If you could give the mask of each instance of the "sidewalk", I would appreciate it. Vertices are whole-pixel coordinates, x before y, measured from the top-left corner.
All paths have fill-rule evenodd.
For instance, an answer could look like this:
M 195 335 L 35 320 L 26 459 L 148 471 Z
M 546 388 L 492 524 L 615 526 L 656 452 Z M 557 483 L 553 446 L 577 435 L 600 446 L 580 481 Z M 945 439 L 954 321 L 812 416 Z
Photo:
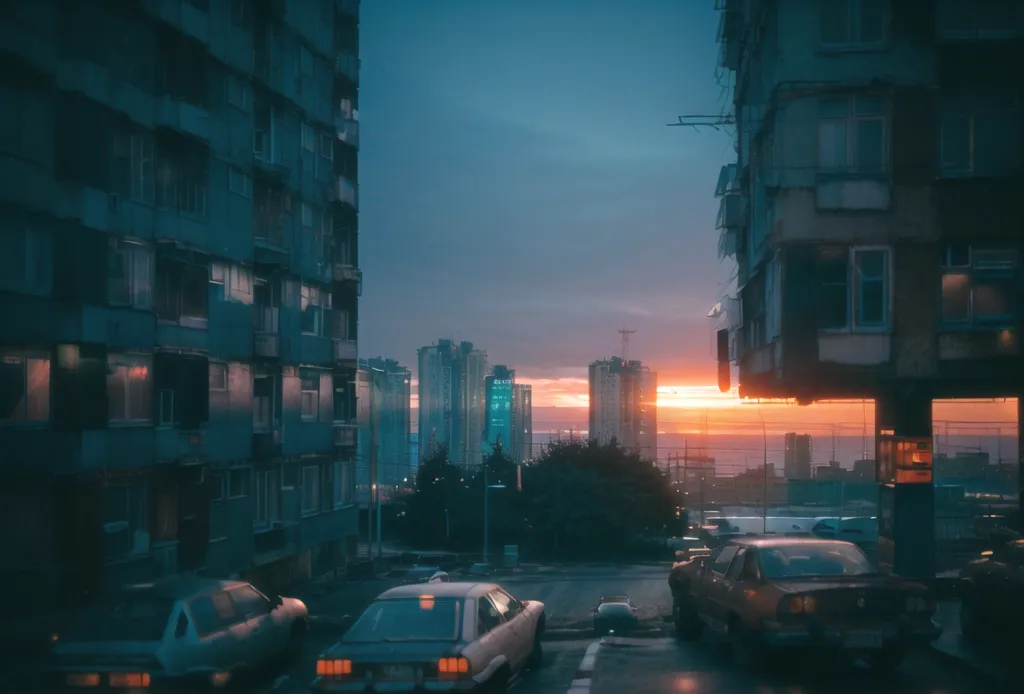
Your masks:
M 1012 670 L 1008 658 L 965 643 L 961 631 L 959 615 L 960 603 L 955 600 L 939 602 L 934 620 L 944 628 L 941 636 L 931 644 L 932 653 L 947 662 L 969 670 L 999 684 L 1010 683 Z

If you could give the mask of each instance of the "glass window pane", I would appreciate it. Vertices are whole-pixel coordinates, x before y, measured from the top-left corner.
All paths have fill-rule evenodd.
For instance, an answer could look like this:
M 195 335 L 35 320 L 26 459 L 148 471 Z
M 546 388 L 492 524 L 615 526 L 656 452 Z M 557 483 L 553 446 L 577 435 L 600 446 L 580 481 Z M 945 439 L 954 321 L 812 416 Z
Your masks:
M 826 45 L 846 44 L 850 40 L 849 31 L 849 0 L 832 0 L 832 1 L 819 4 L 820 10 L 820 28 L 821 44 Z
M 886 0 L 860 0 L 859 32 L 858 41 L 863 44 L 872 44 L 881 43 L 884 38 L 886 11 Z
M 945 273 L 942 278 L 942 317 L 944 322 L 961 322 L 969 320 L 970 314 L 970 286 L 968 274 L 958 273 Z
M 881 280 L 862 280 L 860 288 L 858 324 L 865 326 L 876 326 L 885 324 L 886 310 L 885 283 Z
M 121 366 L 111 366 L 107 377 L 108 393 L 108 419 L 114 421 L 124 421 L 127 417 L 127 396 L 126 389 L 127 367 Z
M 886 251 L 882 250 L 875 251 L 856 251 L 856 265 L 859 275 L 863 278 L 880 278 L 884 277 L 886 270 Z
M 27 421 L 40 422 L 49 420 L 50 402 L 50 361 L 46 359 L 27 359 Z
M 944 173 L 954 173 L 967 172 L 971 170 L 971 143 L 970 139 L 971 127 L 970 116 L 947 113 L 942 117 L 941 132 L 941 167 Z
M 973 314 L 975 319 L 981 321 L 988 321 L 1006 318 L 1012 316 L 1014 307 L 1013 294 L 1015 287 L 1014 277 L 997 277 L 987 278 L 976 274 L 972 294 Z
M 819 166 L 824 169 L 841 169 L 846 167 L 847 163 L 846 123 L 842 121 L 824 121 L 819 124 Z

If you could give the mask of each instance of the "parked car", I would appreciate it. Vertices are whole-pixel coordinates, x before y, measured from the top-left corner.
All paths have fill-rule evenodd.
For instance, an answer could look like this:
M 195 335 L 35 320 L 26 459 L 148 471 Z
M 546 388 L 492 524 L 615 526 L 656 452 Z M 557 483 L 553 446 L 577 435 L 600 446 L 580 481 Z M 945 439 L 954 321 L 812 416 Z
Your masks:
M 416 565 L 411 567 L 395 569 L 389 575 L 394 578 L 399 578 L 403 584 L 433 583 L 450 581 L 450 577 L 448 573 L 442 570 L 437 566 L 426 566 Z
M 425 690 L 468 691 L 486 686 L 488 691 L 505 692 L 526 668 L 540 664 L 543 654 L 540 640 L 545 626 L 545 607 L 539 601 L 519 601 L 495 583 L 449 582 L 429 585 L 402 586 L 385 591 L 371 603 L 340 640 L 318 657 L 313 689 L 320 691 L 356 692 Z
M 593 609 L 593 627 L 596 635 L 617 634 L 626 634 L 635 630 L 639 624 L 638 610 L 627 595 L 601 596 L 598 606 Z
M 248 583 L 207 579 L 174 579 L 124 589 L 112 602 L 77 613 L 54 637 L 53 663 L 48 673 L 51 688 L 77 690 L 83 687 L 103 690 L 181 688 L 185 690 L 226 686 L 245 673 L 284 657 L 299 655 L 308 627 L 308 610 L 300 600 L 289 598 L 268 598 Z
M 995 550 L 983 552 L 979 558 L 967 564 L 960 573 L 961 603 L 960 623 L 964 638 L 973 642 L 983 642 L 1017 635 L 1024 620 L 1024 602 L 1020 598 L 1024 588 L 1024 539 L 1006 542 Z
M 677 564 L 668 577 L 673 596 L 673 617 L 677 635 L 684 640 L 696 639 L 705 626 L 730 638 L 736 660 L 743 665 L 756 665 L 771 648 L 830 648 L 866 658 L 878 668 L 898 668 L 908 648 L 935 640 L 941 631 L 932 619 L 935 609 L 925 585 L 878 573 L 862 550 L 847 541 L 765 536 L 735 538 L 712 552 L 711 556 Z

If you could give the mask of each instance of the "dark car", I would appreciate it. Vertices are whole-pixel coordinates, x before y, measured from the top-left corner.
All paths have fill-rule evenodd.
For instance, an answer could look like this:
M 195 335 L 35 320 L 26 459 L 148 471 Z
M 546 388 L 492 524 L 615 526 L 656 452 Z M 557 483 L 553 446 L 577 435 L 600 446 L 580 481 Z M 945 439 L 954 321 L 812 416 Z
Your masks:
M 673 616 L 677 635 L 686 640 L 697 638 L 705 626 L 730 638 L 736 659 L 743 665 L 757 664 L 770 649 L 829 649 L 867 658 L 873 665 L 885 668 L 899 667 L 909 647 L 926 644 L 938 637 L 940 630 L 932 619 L 935 608 L 924 585 L 877 572 L 863 551 L 848 541 L 762 536 L 734 538 L 707 557 L 675 565 L 668 580 L 673 594 Z
M 593 623 L 595 635 L 618 634 L 626 634 L 632 632 L 638 627 L 639 621 L 636 607 L 632 605 L 628 596 L 607 596 L 601 598 L 600 603 L 594 610 Z
M 1009 635 L 1017 635 L 1024 620 L 1024 601 L 1020 597 L 1024 589 L 1024 540 L 1016 540 L 1007 543 L 992 551 L 986 551 L 977 559 L 967 564 L 961 572 L 960 580 L 962 595 L 960 620 L 963 635 L 967 640 L 977 642 L 995 639 L 1004 639 Z

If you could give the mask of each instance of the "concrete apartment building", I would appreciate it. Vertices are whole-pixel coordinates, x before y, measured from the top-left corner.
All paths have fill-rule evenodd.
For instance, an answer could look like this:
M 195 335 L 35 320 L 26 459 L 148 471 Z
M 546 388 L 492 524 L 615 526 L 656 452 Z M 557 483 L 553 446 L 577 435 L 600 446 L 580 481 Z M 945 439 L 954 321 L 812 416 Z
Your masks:
M 398 489 L 411 484 L 415 474 L 409 458 L 411 415 L 411 371 L 395 360 L 378 357 L 359 360 L 358 381 L 358 411 L 359 437 L 356 470 L 356 495 L 361 508 L 366 508 L 370 500 L 370 492 L 374 485 L 380 485 L 382 500 L 386 500 Z M 377 448 L 375 457 L 373 453 L 373 445 Z
M 357 529 L 354 486 L 357 303 L 361 280 L 357 254 L 358 0 L 141 0 L 137 2 L 35 0 L 4 3 L 0 13 L 0 258 L 0 450 L 0 516 L 9 530 L 0 541 L 0 586 L 39 610 L 133 580 L 191 570 L 213 576 L 242 575 L 269 584 L 333 568 L 353 554 Z
M 532 386 L 527 384 L 513 383 L 512 393 L 511 424 L 512 433 L 509 454 L 515 464 L 521 464 L 534 458 L 533 443 L 532 406 Z
M 473 343 L 441 339 L 437 344 L 420 348 L 418 352 L 418 434 L 420 463 L 428 456 L 436 445 L 448 446 L 450 462 L 457 465 L 473 466 L 482 463 L 482 446 L 486 416 L 485 397 L 485 380 L 487 372 L 487 353 L 474 347 Z
M 1021 298 L 1019 202 L 1023 193 L 1021 101 L 1024 73 L 1015 68 L 1024 58 L 1024 4 L 999 0 L 898 2 L 855 0 L 720 0 L 720 67 L 733 82 L 737 161 L 723 169 L 718 185 L 720 250 L 738 262 L 738 290 L 731 320 L 729 357 L 738 363 L 741 396 L 799 399 L 872 398 L 876 404 L 876 456 L 880 489 L 880 559 L 899 573 L 931 574 L 934 493 L 930 474 L 933 398 L 1018 397 L 1024 392 L 1024 362 L 1020 355 Z
M 656 461 L 658 453 L 657 438 L 657 374 L 637 360 L 624 361 L 617 356 L 609 360 L 592 362 L 589 366 L 589 437 L 605 445 L 614 439 L 625 449 L 638 454 L 646 460 Z

